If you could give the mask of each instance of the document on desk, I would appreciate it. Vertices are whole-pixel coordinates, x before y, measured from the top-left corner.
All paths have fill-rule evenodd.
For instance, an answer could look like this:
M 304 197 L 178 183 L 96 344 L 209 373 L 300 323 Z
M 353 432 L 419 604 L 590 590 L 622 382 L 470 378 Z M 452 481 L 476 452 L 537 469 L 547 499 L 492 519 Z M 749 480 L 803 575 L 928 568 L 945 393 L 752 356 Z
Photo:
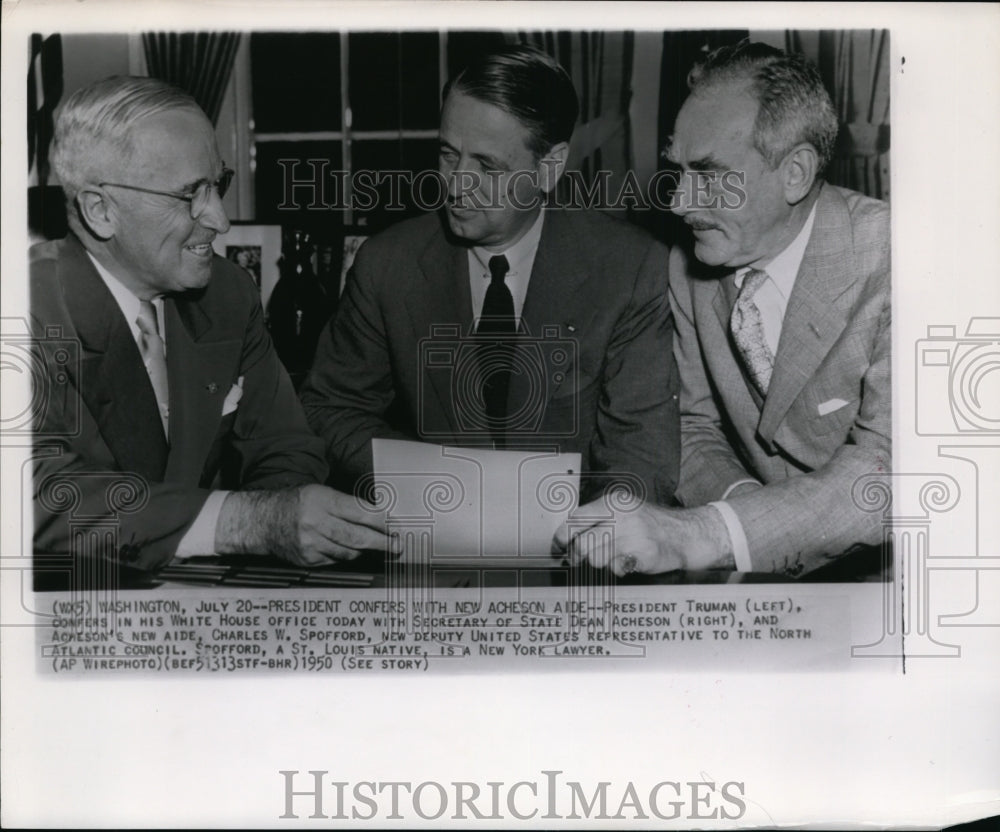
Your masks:
M 403 557 L 407 561 L 424 561 L 431 555 L 436 558 L 541 558 L 550 559 L 553 534 L 579 501 L 581 454 L 541 450 L 521 451 L 460 448 L 400 440 L 373 439 L 374 472 L 378 502 L 388 513 L 388 520 L 394 531 L 402 533 L 407 543 Z

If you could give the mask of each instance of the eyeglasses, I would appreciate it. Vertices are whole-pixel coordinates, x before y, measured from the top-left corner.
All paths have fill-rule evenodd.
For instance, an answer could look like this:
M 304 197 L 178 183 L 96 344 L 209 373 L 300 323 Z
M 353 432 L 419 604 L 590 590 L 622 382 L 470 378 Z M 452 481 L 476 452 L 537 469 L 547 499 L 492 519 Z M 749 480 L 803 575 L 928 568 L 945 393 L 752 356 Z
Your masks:
M 226 195 L 236 172 L 224 166 L 222 172 L 218 179 L 213 182 L 204 182 L 198 185 L 193 191 L 179 193 L 152 189 L 120 183 L 108 182 L 99 183 L 99 187 L 111 186 L 150 194 L 168 197 L 189 203 L 192 219 L 198 219 L 208 207 L 210 196 L 213 190 L 217 193 L 220 199 Z

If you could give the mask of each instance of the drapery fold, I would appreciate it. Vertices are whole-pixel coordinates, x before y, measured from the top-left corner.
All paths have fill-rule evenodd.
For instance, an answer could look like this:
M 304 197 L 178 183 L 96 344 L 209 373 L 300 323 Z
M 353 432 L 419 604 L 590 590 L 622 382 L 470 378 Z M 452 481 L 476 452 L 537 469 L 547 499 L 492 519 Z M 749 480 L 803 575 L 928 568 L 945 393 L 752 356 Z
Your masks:
M 634 36 L 632 32 L 525 32 L 514 35 L 513 40 L 532 44 L 553 56 L 569 73 L 580 99 L 580 115 L 571 145 L 567 170 L 579 170 L 588 186 L 597 176 L 599 171 L 607 171 L 606 183 L 609 194 L 617 194 L 633 166 L 634 158 L 629 113 L 632 91 Z
M 149 75 L 174 84 L 192 95 L 214 124 L 218 118 L 223 98 L 232 70 L 241 35 L 237 33 L 145 33 L 142 37 Z
M 64 195 L 62 188 L 56 183 L 50 184 L 50 148 L 54 127 L 54 112 L 64 92 L 62 40 L 60 35 L 43 36 L 34 33 L 30 40 L 31 53 L 27 77 L 28 184 L 28 225 L 32 240 L 54 239 L 65 236 L 67 229 Z
M 835 155 L 826 176 L 829 181 L 884 200 L 890 198 L 889 30 L 868 30 L 808 31 L 790 30 L 785 33 L 785 46 L 789 51 L 800 52 L 817 64 L 824 82 L 831 93 L 841 126 Z
M 54 130 L 53 115 L 63 93 L 63 72 L 61 36 L 55 35 L 47 37 L 34 33 L 30 40 L 31 54 L 27 82 L 27 115 L 29 176 L 32 184 L 43 186 L 47 184 L 49 171 L 49 148 Z

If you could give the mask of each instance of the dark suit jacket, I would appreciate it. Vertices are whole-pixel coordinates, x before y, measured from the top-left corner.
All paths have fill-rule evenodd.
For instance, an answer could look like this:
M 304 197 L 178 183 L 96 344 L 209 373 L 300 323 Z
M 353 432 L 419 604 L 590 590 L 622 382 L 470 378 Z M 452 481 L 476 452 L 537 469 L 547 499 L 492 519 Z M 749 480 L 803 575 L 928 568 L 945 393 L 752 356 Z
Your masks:
M 530 335 L 520 347 L 524 365 L 538 369 L 535 396 L 528 409 L 537 418 L 509 437 L 507 447 L 551 446 L 582 453 L 584 472 L 622 472 L 641 481 L 649 498 L 664 503 L 673 497 L 679 455 L 675 368 L 671 353 L 672 329 L 667 290 L 667 249 L 636 228 L 598 213 L 551 210 L 546 215 L 523 309 L 522 326 Z M 372 470 L 371 439 L 375 437 L 411 438 L 447 445 L 488 444 L 489 437 L 470 423 L 471 394 L 461 381 L 472 351 L 464 348 L 473 329 L 467 249 L 450 238 L 436 214 L 405 221 L 370 239 L 359 250 L 337 314 L 320 339 L 312 371 L 300 394 L 311 426 L 324 439 L 331 468 L 357 478 Z M 510 400 L 524 402 L 531 371 L 513 375 Z M 585 476 L 585 484 L 595 485 L 606 478 Z
M 229 487 L 269 489 L 324 481 L 328 473 L 319 441 L 310 433 L 288 377 L 278 361 L 264 326 L 258 291 L 244 272 L 216 256 L 207 289 L 165 298 L 164 311 L 170 402 L 170 444 L 165 442 L 153 391 L 128 324 L 79 241 L 74 236 L 32 247 L 30 294 L 32 325 L 43 375 L 35 387 L 47 397 L 36 412 L 35 439 L 36 552 L 68 553 L 88 540 L 74 537 L 82 518 L 117 518 L 122 560 L 147 569 L 167 562 L 216 483 L 224 456 L 231 459 L 235 481 Z M 223 405 L 241 375 L 244 390 L 236 408 L 223 417 Z
M 786 310 L 768 395 L 763 403 L 744 373 L 729 336 L 729 320 L 737 292 L 733 273 L 706 268 L 678 247 L 671 255 L 671 295 L 677 327 L 676 349 L 681 378 L 682 467 L 678 495 L 686 506 L 719 500 L 730 486 L 742 479 L 756 478 L 767 487 L 729 499 L 745 530 L 755 570 L 803 573 L 820 566 L 855 545 L 877 545 L 882 540 L 881 515 L 865 511 L 853 488 L 867 477 L 888 473 L 891 459 L 890 288 L 890 230 L 888 205 L 851 191 L 824 184 L 818 198 L 814 225 Z

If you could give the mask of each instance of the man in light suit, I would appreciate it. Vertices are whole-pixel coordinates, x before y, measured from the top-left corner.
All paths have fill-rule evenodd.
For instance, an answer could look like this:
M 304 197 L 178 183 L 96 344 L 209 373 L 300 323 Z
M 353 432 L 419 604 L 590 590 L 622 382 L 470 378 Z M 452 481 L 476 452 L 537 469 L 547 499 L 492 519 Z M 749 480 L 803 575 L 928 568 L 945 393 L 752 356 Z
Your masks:
M 838 125 L 832 104 L 814 68 L 801 58 L 756 43 L 718 50 L 689 76 L 691 93 L 678 115 L 668 155 L 683 173 L 675 209 L 694 233 L 693 255 L 680 246 L 671 253 L 670 283 L 677 333 L 675 349 L 681 376 L 682 465 L 678 496 L 687 509 L 668 512 L 647 507 L 614 518 L 592 506 L 579 510 L 575 527 L 615 523 L 616 546 L 592 545 L 562 529 L 560 539 L 575 555 L 622 572 L 714 568 L 802 575 L 834 561 L 845 552 L 881 543 L 881 518 L 855 502 L 854 485 L 889 471 L 891 438 L 889 210 L 885 203 L 824 183 L 820 176 L 831 155 Z M 743 194 L 735 204 L 731 198 L 737 181 Z
M 445 210 L 401 223 L 367 241 L 358 253 L 335 319 L 320 340 L 313 367 L 301 395 L 310 424 L 324 440 L 331 468 L 357 479 L 372 470 L 371 439 L 378 437 L 417 439 L 448 445 L 481 445 L 503 448 L 547 447 L 582 453 L 585 487 L 597 492 L 615 474 L 656 503 L 672 500 L 679 456 L 676 399 L 676 372 L 671 356 L 672 332 L 666 280 L 667 250 L 643 232 L 599 213 L 542 208 L 564 168 L 578 109 L 577 95 L 565 71 L 543 51 L 516 45 L 479 58 L 455 78 L 446 94 L 440 125 L 440 171 L 449 188 Z
M 34 473 L 36 576 L 49 564 L 65 572 L 67 554 L 77 557 L 72 570 L 102 572 L 94 564 L 152 570 L 178 556 L 217 553 L 272 553 L 302 565 L 320 564 L 370 548 L 386 549 L 381 515 L 322 485 L 328 473 L 320 443 L 310 432 L 292 388 L 265 331 L 258 293 L 246 273 L 213 254 L 212 240 L 230 227 L 220 200 L 233 176 L 219 157 L 212 126 L 192 98 L 167 84 L 147 78 L 110 78 L 78 91 L 63 105 L 55 128 L 54 163 L 68 201 L 70 236 L 33 247 L 30 258 L 31 322 L 44 376 L 36 381 L 36 464 Z M 79 537 L 81 518 L 110 518 L 118 508 L 118 546 L 105 537 Z M 220 489 L 220 470 L 228 458 L 233 475 Z

